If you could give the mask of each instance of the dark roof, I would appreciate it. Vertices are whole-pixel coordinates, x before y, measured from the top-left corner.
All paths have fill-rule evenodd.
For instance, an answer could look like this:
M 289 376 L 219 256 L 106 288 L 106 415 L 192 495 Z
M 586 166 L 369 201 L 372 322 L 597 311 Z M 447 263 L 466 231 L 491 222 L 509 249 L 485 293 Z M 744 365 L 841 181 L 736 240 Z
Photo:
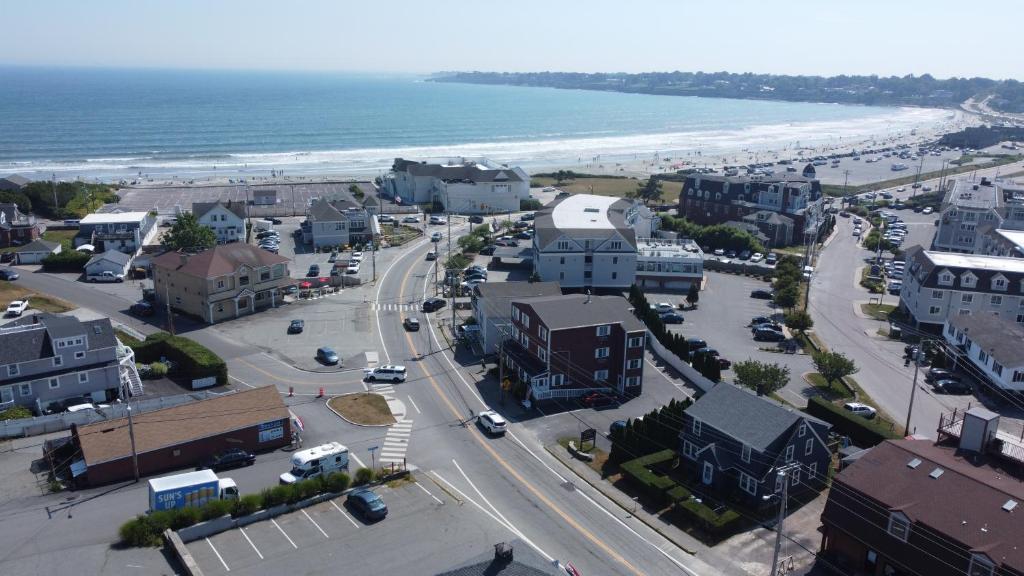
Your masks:
M 930 288 L 1010 295 L 1024 295 L 1024 266 L 1021 259 L 971 254 L 959 254 L 943 252 L 930 252 L 917 245 L 909 247 L 905 251 L 908 273 L 918 279 L 924 288 Z M 1007 279 L 1007 288 L 1003 290 L 993 290 L 992 279 L 1000 274 Z M 953 274 L 953 285 L 939 284 L 939 277 L 944 269 Z M 974 286 L 962 286 L 963 274 L 968 271 L 978 278 Z
M 888 510 L 901 512 L 916 524 L 923 524 L 931 531 L 947 535 L 973 551 L 983 552 L 996 562 L 1020 571 L 1024 570 L 1024 548 L 1021 544 L 1024 531 L 1024 483 L 1000 469 L 988 464 L 985 458 L 959 453 L 953 448 L 937 445 L 931 440 L 888 440 L 870 450 L 836 476 L 834 480 L 871 498 Z M 848 512 L 840 507 L 826 505 L 826 515 L 839 522 Z M 1016 510 L 1007 511 L 1002 508 L 1011 500 L 1018 502 Z M 931 475 L 938 468 L 944 472 L 936 478 Z M 908 465 L 914 459 L 922 461 L 913 468 Z
M 791 218 L 769 210 L 761 210 L 747 215 L 743 217 L 743 221 L 755 224 L 760 223 L 765 223 L 777 225 L 785 225 L 792 226 L 795 221 Z
M 636 247 L 636 232 L 626 224 L 625 213 L 632 205 L 632 201 L 620 199 L 607 207 L 607 219 L 613 227 L 603 228 L 560 228 L 554 224 L 554 213 L 562 203 L 574 198 L 584 197 L 588 195 L 574 195 L 556 199 L 535 214 L 534 226 L 536 237 L 536 245 L 542 250 L 563 236 L 575 239 L 595 239 L 604 240 L 619 235 L 634 248 Z
M 20 187 L 24 186 L 31 182 L 31 180 L 18 174 L 12 174 L 7 176 L 0 178 L 1 179 L 14 184 Z
M 57 242 L 53 242 L 41 239 L 37 239 L 17 249 L 16 252 L 20 253 L 35 252 L 53 252 L 61 244 Z
M 219 201 L 215 202 L 196 202 L 192 204 L 192 213 L 197 219 L 201 217 L 218 205 L 222 206 L 230 212 L 242 219 L 246 219 L 246 208 L 244 204 L 240 202 L 229 201 L 225 203 Z
M 396 158 L 392 168 L 397 172 L 407 172 L 415 176 L 430 176 L 447 181 L 500 182 L 518 182 L 523 180 L 512 168 L 491 169 L 481 169 L 475 164 L 466 164 L 451 166 L 436 164 L 429 164 L 425 162 L 417 162 Z
M 967 337 L 1002 365 L 1008 368 L 1014 368 L 1024 365 L 1024 325 L 992 314 L 979 313 L 968 315 L 955 315 L 950 317 L 948 321 L 956 328 L 965 332 Z
M 267 386 L 144 413 L 134 416 L 134 430 L 136 450 L 141 454 L 155 450 L 257 425 L 262 423 L 289 419 L 289 412 L 275 387 Z M 126 417 L 77 427 L 77 436 L 87 466 L 131 456 L 131 441 Z
M 521 299 L 513 299 L 512 302 L 530 307 L 549 330 L 555 330 L 587 326 L 593 326 L 620 323 L 627 332 L 647 330 L 645 326 L 632 312 L 632 305 L 622 296 L 590 296 L 583 294 L 571 294 L 567 295 L 549 296 Z
M 817 423 L 827 428 L 832 426 L 811 416 L 731 384 L 722 382 L 716 385 L 685 410 L 686 414 L 744 443 L 761 452 L 765 450 L 796 423 L 802 419 Z
M 122 266 L 126 266 L 131 259 L 131 255 L 112 249 L 103 253 L 94 255 L 88 261 L 85 266 L 88 267 L 97 262 L 107 260 L 114 262 Z
M 153 266 L 173 270 L 196 277 L 211 278 L 235 273 L 243 265 L 256 268 L 289 262 L 289 259 L 241 242 L 220 245 L 193 255 L 176 252 L 167 252 L 153 259 Z
M 507 318 L 510 314 L 510 301 L 526 298 L 548 296 L 561 296 L 561 290 L 558 282 L 495 282 L 479 284 L 475 290 L 483 302 L 484 311 L 488 318 Z
M 310 206 L 309 213 L 310 218 L 314 221 L 325 221 L 330 222 L 343 220 L 341 213 L 325 199 L 318 199 L 313 201 Z
M 88 345 L 87 349 L 92 351 L 115 346 L 116 340 L 110 320 L 105 318 L 83 322 L 72 316 L 63 316 L 47 313 L 40 313 L 18 319 L 3 326 L 6 330 L 0 330 L 0 365 L 36 360 L 53 356 L 51 340 L 82 335 L 87 337 Z M 20 330 L 8 330 L 15 327 L 24 328 Z
M 514 560 L 508 563 L 495 561 L 493 551 L 482 553 L 472 558 L 462 565 L 451 570 L 435 575 L 439 576 L 551 576 L 564 573 L 555 570 L 551 564 L 525 543 L 518 539 L 509 543 L 513 550 Z
M 12 222 L 17 218 L 18 214 L 18 206 L 14 203 L 0 203 L 0 213 L 4 214 L 6 218 L 6 221 L 8 224 Z

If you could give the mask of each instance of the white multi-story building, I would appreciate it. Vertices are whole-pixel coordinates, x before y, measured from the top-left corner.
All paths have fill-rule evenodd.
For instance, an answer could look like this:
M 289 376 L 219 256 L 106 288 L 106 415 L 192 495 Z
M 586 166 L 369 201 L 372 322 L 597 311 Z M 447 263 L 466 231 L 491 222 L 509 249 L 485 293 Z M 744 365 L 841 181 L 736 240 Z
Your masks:
M 946 341 L 964 352 L 960 359 L 966 359 L 987 376 L 992 383 L 1005 390 L 1024 393 L 1024 325 L 1005 318 L 982 314 L 962 316 L 953 316 L 946 322 L 943 334 Z
M 536 214 L 532 251 L 535 271 L 543 281 L 558 281 L 563 288 L 627 288 L 635 282 L 637 262 L 637 237 L 650 237 L 659 221 L 640 203 L 612 197 L 578 194 L 560 199 Z
M 932 245 L 932 250 L 972 254 L 984 253 L 985 247 L 984 238 L 991 235 L 995 229 L 1024 230 L 1024 189 L 1010 181 L 992 182 L 985 178 L 976 179 L 955 179 L 944 197 L 938 225 Z
M 241 240 L 245 238 L 245 228 L 246 208 L 244 204 L 239 202 L 233 202 L 229 200 L 226 204 L 221 202 L 201 203 L 193 203 L 192 212 L 199 224 L 213 230 L 216 236 L 218 243 L 222 244 Z
M 900 295 L 900 306 L 920 328 L 938 333 L 949 319 L 956 316 L 995 314 L 1011 322 L 1024 323 L 1024 259 L 927 251 L 915 245 L 907 251 L 907 268 Z
M 1024 230 L 1016 230 L 996 229 L 981 237 L 980 242 L 980 249 L 979 253 L 985 255 L 1020 258 L 1024 258 Z
M 446 211 L 461 214 L 484 214 L 520 211 L 520 201 L 529 198 L 529 176 L 520 168 L 494 164 L 485 158 L 475 159 L 460 158 L 450 159 L 443 163 L 416 162 L 399 158 L 394 161 L 392 169 L 382 180 L 382 192 L 403 204 L 434 204 L 442 206 Z
M 698 288 L 703 278 L 703 264 L 704 254 L 696 242 L 688 239 L 677 240 L 648 238 L 638 240 L 637 247 L 636 278 L 635 282 L 638 286 L 663 290 L 688 290 L 691 284 L 696 283 Z

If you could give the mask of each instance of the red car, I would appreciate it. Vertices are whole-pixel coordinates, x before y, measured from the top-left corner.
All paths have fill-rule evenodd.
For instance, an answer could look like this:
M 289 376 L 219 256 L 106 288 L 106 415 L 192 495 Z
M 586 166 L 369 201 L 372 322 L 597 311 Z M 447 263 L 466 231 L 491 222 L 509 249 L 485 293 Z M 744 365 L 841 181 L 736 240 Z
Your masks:
M 592 393 L 581 398 L 581 403 L 586 407 L 594 408 L 610 406 L 619 404 L 617 398 L 614 396 L 602 393 Z

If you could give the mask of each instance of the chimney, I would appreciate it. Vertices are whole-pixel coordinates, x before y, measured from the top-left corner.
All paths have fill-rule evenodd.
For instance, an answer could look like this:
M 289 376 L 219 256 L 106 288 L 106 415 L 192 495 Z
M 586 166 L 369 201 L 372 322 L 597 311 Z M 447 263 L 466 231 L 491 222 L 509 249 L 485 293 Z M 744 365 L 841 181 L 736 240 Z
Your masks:
M 505 542 L 502 542 L 494 545 L 495 552 L 494 553 L 494 560 L 496 563 L 507 564 L 513 562 L 513 549 L 511 545 Z

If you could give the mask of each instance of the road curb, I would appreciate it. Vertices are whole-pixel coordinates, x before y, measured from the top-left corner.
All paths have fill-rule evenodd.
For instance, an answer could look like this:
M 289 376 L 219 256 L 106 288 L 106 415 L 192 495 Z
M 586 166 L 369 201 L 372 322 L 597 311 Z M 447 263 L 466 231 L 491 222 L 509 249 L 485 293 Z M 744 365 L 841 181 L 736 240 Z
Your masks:
M 329 397 L 325 403 L 328 409 L 344 421 L 352 425 L 369 428 L 385 427 L 389 427 L 393 424 L 363 424 L 351 421 L 334 408 L 330 406 L 330 400 L 341 397 L 357 394 L 372 394 L 383 397 L 387 402 L 387 398 L 382 395 L 371 392 L 355 392 L 351 393 L 341 394 Z M 390 405 L 389 407 L 389 413 L 390 411 Z M 394 418 L 393 413 L 392 416 Z

